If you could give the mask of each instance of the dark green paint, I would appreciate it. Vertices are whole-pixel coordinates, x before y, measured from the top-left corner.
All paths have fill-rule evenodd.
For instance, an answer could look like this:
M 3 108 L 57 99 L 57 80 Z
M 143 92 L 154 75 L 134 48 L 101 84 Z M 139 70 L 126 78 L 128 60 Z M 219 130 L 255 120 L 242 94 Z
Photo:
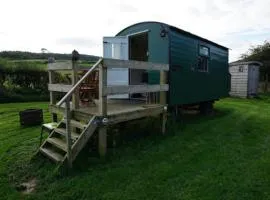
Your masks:
M 189 104 L 197 103 L 205 101 L 216 100 L 222 97 L 228 96 L 229 89 L 228 62 L 228 49 L 210 41 L 192 34 L 168 25 L 156 22 L 146 22 L 133 25 L 125 29 L 116 35 L 122 36 L 146 30 L 149 29 L 148 38 L 149 55 L 148 60 L 149 62 L 168 63 L 170 64 L 169 81 L 170 88 L 168 98 L 170 105 Z M 200 72 L 197 70 L 197 66 L 199 51 L 199 45 L 207 46 L 210 50 L 210 54 L 208 68 L 208 72 Z M 159 72 L 149 71 L 149 83 L 152 84 L 159 83 Z M 162 29 L 166 29 L 167 33 L 165 37 L 160 37 L 160 33 Z

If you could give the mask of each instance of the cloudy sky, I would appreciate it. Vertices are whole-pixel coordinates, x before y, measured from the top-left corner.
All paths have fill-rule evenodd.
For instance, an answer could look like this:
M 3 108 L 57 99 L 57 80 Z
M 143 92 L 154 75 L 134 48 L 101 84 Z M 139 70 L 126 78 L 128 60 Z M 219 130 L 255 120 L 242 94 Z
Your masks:
M 158 21 L 170 24 L 208 39 L 230 48 L 230 61 L 234 61 L 252 45 L 260 44 L 265 40 L 270 40 L 270 0 L 189 0 L 185 1 L 169 0 L 164 1 L 142 0 L 116 0 L 112 1 L 108 0 L 41 0 L 2 0 L 0 12 L 0 51 L 5 50 L 18 50 L 40 52 L 41 48 L 46 48 L 53 52 L 70 53 L 73 49 L 77 49 L 81 53 L 102 56 L 102 36 L 113 36 L 122 29 L 134 23 L 145 21 Z

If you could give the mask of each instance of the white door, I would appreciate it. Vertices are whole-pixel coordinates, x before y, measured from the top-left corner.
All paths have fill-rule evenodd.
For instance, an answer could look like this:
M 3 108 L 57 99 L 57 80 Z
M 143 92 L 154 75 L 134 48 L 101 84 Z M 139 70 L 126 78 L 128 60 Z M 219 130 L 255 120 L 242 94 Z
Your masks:
M 255 95 L 257 94 L 259 79 L 259 68 L 258 66 L 250 65 L 249 64 L 248 73 L 248 95 Z
M 117 37 L 104 37 L 103 40 L 103 57 L 106 58 L 111 58 L 115 59 L 128 60 L 128 37 L 124 37 L 121 36 Z M 107 85 L 129 85 L 129 69 L 121 68 L 115 68 L 111 69 L 110 67 L 107 72 Z M 108 98 L 126 99 L 129 98 L 129 94 L 122 94 L 118 95 L 109 95 Z

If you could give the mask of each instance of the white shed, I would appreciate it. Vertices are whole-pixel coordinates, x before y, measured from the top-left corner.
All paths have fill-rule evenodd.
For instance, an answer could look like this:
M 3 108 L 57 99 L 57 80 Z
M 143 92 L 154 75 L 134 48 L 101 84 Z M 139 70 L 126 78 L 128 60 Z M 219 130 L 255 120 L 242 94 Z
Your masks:
M 258 92 L 259 82 L 259 67 L 262 66 L 262 63 L 255 61 L 250 61 L 248 62 L 236 62 L 230 63 L 229 71 L 231 75 L 231 86 L 230 95 L 232 96 L 243 97 L 243 98 L 256 96 Z

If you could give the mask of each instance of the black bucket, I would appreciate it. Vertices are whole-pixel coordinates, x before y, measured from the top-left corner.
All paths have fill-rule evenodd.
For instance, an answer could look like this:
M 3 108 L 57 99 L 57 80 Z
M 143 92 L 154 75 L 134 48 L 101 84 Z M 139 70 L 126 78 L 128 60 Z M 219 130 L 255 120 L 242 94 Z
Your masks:
M 27 125 L 25 126 L 32 125 L 39 125 L 43 123 L 43 113 L 42 109 L 27 109 L 23 111 L 21 111 L 19 112 L 20 120 L 20 124 L 23 125 Z

